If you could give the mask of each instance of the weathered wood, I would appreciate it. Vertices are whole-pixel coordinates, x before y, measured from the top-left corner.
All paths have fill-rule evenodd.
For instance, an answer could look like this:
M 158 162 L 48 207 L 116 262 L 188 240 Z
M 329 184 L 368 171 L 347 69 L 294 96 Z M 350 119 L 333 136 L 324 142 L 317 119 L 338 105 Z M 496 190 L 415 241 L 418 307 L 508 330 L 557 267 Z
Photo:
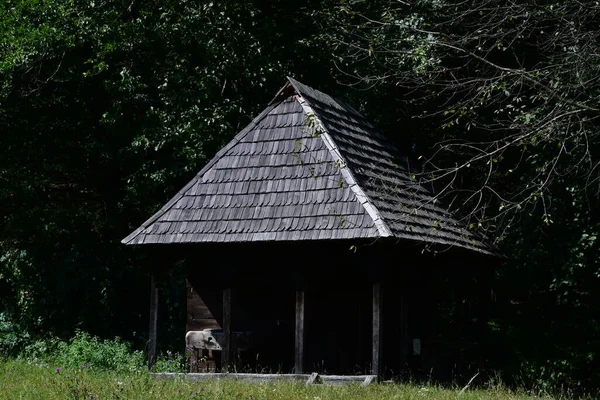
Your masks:
M 218 373 L 191 373 L 187 374 L 177 373 L 158 373 L 154 375 L 156 379 L 178 379 L 182 378 L 194 381 L 217 380 L 222 379 L 241 380 L 253 382 L 286 381 L 302 381 L 307 382 L 314 376 L 315 381 L 327 385 L 339 385 L 360 383 L 363 387 L 377 380 L 376 375 L 339 375 L 301 374 L 262 374 L 240 373 L 230 373 L 226 374 Z
M 485 354 L 484 350 L 488 340 L 489 330 L 488 332 L 489 310 L 492 290 L 490 285 L 491 281 L 491 274 L 492 268 L 482 268 L 479 274 L 479 282 L 478 286 L 479 290 L 478 297 L 477 326 L 478 334 L 480 345 L 478 352 L 478 365 L 480 370 L 484 370 L 486 361 L 484 355 Z
M 229 367 L 231 356 L 231 288 L 227 288 L 223 290 L 223 334 L 222 357 L 222 361 L 221 372 L 225 373 L 229 372 Z
M 214 359 L 214 355 L 212 350 L 208 350 L 208 354 L 204 364 L 206 369 L 206 372 L 210 372 L 215 373 L 216 371 L 216 363 Z
M 373 375 L 318 375 L 322 383 L 328 385 L 339 385 L 355 383 L 363 383 L 366 379 L 370 378 L 372 379 L 377 377 Z
M 427 213 L 412 213 L 408 219 L 398 203 L 414 204 L 417 208 L 434 202 L 436 196 L 428 189 L 420 189 L 418 199 L 405 190 L 395 191 L 393 196 L 378 196 L 376 201 L 366 194 L 386 191 L 380 179 L 354 179 L 355 174 L 360 174 L 377 164 L 374 174 L 401 187 L 416 187 L 403 170 L 410 169 L 406 159 L 374 126 L 352 108 L 323 93 L 290 79 L 296 95 L 274 102 L 216 155 L 176 197 L 122 242 L 129 244 L 173 243 L 214 243 L 343 239 L 372 237 L 374 228 L 377 236 L 402 239 L 409 238 L 430 243 L 451 243 L 455 246 L 493 254 L 497 251 L 459 227 L 463 224 L 449 212 L 439 207 L 427 207 Z M 340 126 L 363 135 L 364 141 L 343 140 L 344 135 L 330 134 L 328 127 Z M 311 115 L 311 133 L 317 132 L 314 139 L 308 138 L 303 125 L 307 115 Z M 285 144 L 308 140 L 312 144 L 299 148 Z M 339 180 L 340 184 L 322 187 L 322 182 L 328 179 Z M 390 228 L 387 223 L 401 220 L 404 228 Z M 291 199 L 273 206 L 275 195 Z M 357 218 L 357 206 L 371 218 Z M 361 203 L 350 206 L 347 192 Z M 322 213 L 324 209 L 345 211 L 341 213 Z M 440 225 L 453 228 L 433 229 L 438 225 L 432 221 L 440 221 Z M 330 165 L 336 165 L 336 175 L 330 175 Z M 293 227 L 285 220 L 294 215 Z M 314 159 L 312 151 L 318 151 L 319 156 Z M 419 233 L 428 227 L 426 236 Z M 396 160 L 393 164 L 387 160 L 391 157 Z M 187 212 L 180 212 L 183 203 Z M 278 121 L 272 127 L 269 121 Z M 351 157 L 352 163 L 343 162 Z
M 199 331 L 207 329 L 222 329 L 212 312 L 188 279 L 186 287 L 187 295 L 187 316 L 186 331 Z
M 400 351 L 400 358 L 401 368 L 406 368 L 408 360 L 407 354 L 408 338 L 408 309 L 407 305 L 406 296 L 402 295 L 400 299 L 400 335 L 399 339 L 401 344 Z
M 382 337 L 381 322 L 382 317 L 381 308 L 381 285 L 378 283 L 373 284 L 372 308 L 373 312 L 372 319 L 372 375 L 381 376 L 381 335 Z
M 191 373 L 187 374 L 181 373 L 158 373 L 154 374 L 156 379 L 179 379 L 183 378 L 193 381 L 218 380 L 222 379 L 241 380 L 253 382 L 284 381 L 298 381 L 305 382 L 311 376 L 307 374 L 263 374 L 241 373 L 229 373 L 225 374 L 208 372 L 209 373 Z
M 187 331 L 200 331 L 208 329 L 213 329 L 218 330 L 222 328 L 215 319 L 201 319 L 197 320 L 194 320 L 190 322 L 188 320 L 187 327 Z
M 158 288 L 156 284 L 156 275 L 154 271 L 151 274 L 150 289 L 151 287 L 150 300 L 149 334 L 148 355 L 148 366 L 149 370 L 152 370 L 156 361 L 157 347 L 157 329 L 158 307 Z
M 188 300 L 189 309 L 188 310 L 188 322 L 191 322 L 195 320 L 206 319 L 214 319 L 214 317 L 208 308 L 203 302 L 199 296 L 194 296 L 192 299 Z
M 295 326 L 295 367 L 294 369 L 295 373 L 299 374 L 303 373 L 304 353 L 304 327 L 305 305 L 305 294 L 303 289 L 297 289 L 296 294 Z
M 208 372 L 206 359 L 204 357 L 204 350 L 202 349 L 192 348 L 192 350 L 186 349 L 186 351 L 189 355 L 189 372 L 193 373 L 204 372 Z
M 365 387 L 369 385 L 374 382 L 377 382 L 377 376 L 375 375 L 370 375 L 365 378 L 365 379 L 361 384 L 362 387 Z
M 322 383 L 318 373 L 314 372 L 315 373 L 312 373 L 306 382 L 307 387 L 309 385 L 315 384 Z

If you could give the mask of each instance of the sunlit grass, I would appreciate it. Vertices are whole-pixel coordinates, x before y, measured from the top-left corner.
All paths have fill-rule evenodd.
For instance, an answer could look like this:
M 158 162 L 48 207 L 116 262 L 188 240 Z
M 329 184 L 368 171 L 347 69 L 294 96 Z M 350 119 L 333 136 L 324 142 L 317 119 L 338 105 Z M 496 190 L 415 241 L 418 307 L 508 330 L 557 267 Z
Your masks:
M 318 385 L 306 386 L 302 383 L 275 382 L 263 383 L 253 383 L 231 380 L 215 380 L 200 382 L 189 381 L 182 378 L 168 379 L 158 379 L 145 372 L 133 372 L 121 373 L 106 371 L 96 371 L 92 368 L 63 368 L 58 365 L 39 364 L 18 360 L 0 361 L 0 399 L 188 399 L 305 399 L 314 400 L 337 399 L 462 399 L 466 400 L 485 399 L 552 399 L 549 395 L 529 395 L 512 391 L 500 385 L 489 385 L 487 389 L 466 390 L 461 392 L 461 388 L 445 389 L 440 387 L 405 384 L 375 384 L 365 388 L 359 385 L 333 386 Z

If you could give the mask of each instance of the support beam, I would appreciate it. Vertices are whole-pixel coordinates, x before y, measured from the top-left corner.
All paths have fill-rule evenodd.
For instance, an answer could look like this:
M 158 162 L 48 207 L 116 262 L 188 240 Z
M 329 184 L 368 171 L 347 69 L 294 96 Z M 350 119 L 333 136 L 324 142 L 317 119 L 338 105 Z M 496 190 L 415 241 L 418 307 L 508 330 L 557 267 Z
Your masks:
M 295 326 L 295 365 L 294 372 L 297 374 L 303 374 L 304 352 L 304 327 L 305 305 L 305 294 L 303 289 L 298 289 L 296 292 Z
M 372 325 L 372 374 L 381 377 L 381 353 L 380 355 L 381 347 L 382 330 L 381 328 L 382 324 L 381 301 L 381 285 L 378 283 L 374 283 L 373 287 L 372 306 L 373 304 Z
M 401 344 L 400 351 L 400 359 L 401 369 L 404 369 L 408 367 L 408 358 L 407 347 L 409 346 L 408 335 L 408 309 L 407 298 L 404 294 L 400 298 L 400 335 L 399 339 Z
M 151 288 L 150 299 L 149 335 L 148 354 L 148 365 L 149 371 L 153 369 L 156 360 L 157 348 L 157 328 L 158 306 L 158 288 L 156 284 L 156 273 L 153 271 L 151 274 L 151 280 L 150 284 Z
M 231 288 L 227 288 L 223 290 L 223 333 L 224 337 L 222 349 L 222 363 L 221 373 L 228 373 L 231 356 Z

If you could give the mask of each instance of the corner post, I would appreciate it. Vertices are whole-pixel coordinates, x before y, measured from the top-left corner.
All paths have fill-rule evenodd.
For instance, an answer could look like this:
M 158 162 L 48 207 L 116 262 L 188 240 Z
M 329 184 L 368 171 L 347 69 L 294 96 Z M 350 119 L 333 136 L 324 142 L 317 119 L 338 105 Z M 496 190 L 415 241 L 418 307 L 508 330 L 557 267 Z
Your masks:
M 304 288 L 298 288 L 296 291 L 295 323 L 295 365 L 294 369 L 296 374 L 303 374 L 304 352 L 304 326 L 305 304 L 305 293 Z
M 148 369 L 152 370 L 156 362 L 157 344 L 157 328 L 158 306 L 158 288 L 156 284 L 157 273 L 153 270 L 151 273 L 150 286 L 150 305 L 149 328 L 148 362 Z
M 226 287 L 223 291 L 223 333 L 224 337 L 222 349 L 222 364 L 221 373 L 229 373 L 229 368 L 231 352 L 231 287 Z
M 381 352 L 382 332 L 382 323 L 381 302 L 382 298 L 381 293 L 381 284 L 377 282 L 373 284 L 372 301 L 372 312 L 373 310 L 372 319 L 372 374 L 377 375 L 378 379 L 382 374 Z

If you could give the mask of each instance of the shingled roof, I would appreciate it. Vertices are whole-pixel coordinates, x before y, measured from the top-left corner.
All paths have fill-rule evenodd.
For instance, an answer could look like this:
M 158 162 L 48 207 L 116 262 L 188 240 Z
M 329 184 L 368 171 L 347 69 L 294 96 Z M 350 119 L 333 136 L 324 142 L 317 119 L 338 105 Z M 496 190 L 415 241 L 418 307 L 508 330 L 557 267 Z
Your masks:
M 438 204 L 432 190 L 416 183 L 408 161 L 372 124 L 353 108 L 321 92 L 288 78 L 288 82 L 266 109 L 259 115 L 227 145 L 174 197 L 149 219 L 122 241 L 126 244 L 221 242 L 281 241 L 374 238 L 388 237 L 457 246 L 490 254 L 490 248 L 477 236 L 463 227 L 449 212 Z

